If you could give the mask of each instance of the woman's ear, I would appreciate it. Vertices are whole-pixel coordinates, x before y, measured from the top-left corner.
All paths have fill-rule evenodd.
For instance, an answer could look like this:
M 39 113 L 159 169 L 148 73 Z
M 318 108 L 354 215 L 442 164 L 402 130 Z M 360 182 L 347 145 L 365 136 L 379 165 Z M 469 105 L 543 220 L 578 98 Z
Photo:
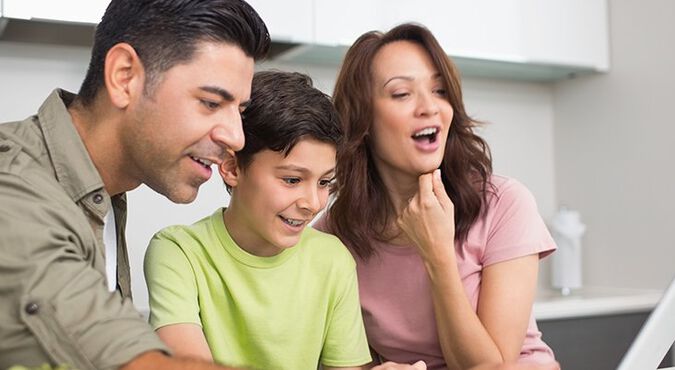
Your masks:
M 220 175 L 226 184 L 233 188 L 237 186 L 239 178 L 240 172 L 236 155 L 231 155 L 228 153 L 218 167 Z
M 104 69 L 104 80 L 108 95 L 113 105 L 120 109 L 125 108 L 142 94 L 145 76 L 145 71 L 141 62 L 134 48 L 130 45 L 126 43 L 118 43 L 111 48 L 106 55 Z

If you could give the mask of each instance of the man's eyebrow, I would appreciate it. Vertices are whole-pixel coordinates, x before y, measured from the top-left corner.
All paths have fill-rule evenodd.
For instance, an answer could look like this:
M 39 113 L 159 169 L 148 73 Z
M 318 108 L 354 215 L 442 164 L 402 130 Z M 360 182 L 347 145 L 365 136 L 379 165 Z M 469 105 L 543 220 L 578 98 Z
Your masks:
M 234 96 L 228 91 L 226 89 L 215 86 L 201 86 L 200 89 L 207 92 L 219 95 L 225 100 L 228 101 L 232 101 L 234 100 Z

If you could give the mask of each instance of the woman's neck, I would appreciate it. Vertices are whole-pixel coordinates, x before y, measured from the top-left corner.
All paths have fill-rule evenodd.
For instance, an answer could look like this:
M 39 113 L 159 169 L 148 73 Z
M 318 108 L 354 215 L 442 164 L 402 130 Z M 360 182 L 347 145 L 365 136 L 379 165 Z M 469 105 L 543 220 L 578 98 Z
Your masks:
M 410 242 L 404 233 L 401 232 L 396 222 L 399 216 L 408 205 L 411 199 L 418 193 L 419 185 L 419 177 L 395 169 L 383 163 L 376 163 L 376 167 L 379 175 L 383 183 L 387 194 L 393 206 L 394 214 L 388 215 L 388 224 L 385 226 L 384 239 L 393 244 L 400 245 L 409 245 Z

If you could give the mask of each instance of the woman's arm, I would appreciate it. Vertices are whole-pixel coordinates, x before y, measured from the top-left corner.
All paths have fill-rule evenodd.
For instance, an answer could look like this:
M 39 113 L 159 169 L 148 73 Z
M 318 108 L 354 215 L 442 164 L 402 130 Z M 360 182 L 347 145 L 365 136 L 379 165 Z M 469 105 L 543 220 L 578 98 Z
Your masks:
M 537 254 L 533 254 L 499 263 L 484 268 L 482 275 L 481 289 L 478 302 L 477 313 L 478 317 L 493 339 L 500 351 L 505 362 L 515 362 L 519 357 L 528 326 L 535 294 L 539 264 L 539 258 Z
M 212 362 L 213 358 L 202 329 L 199 325 L 188 323 L 174 324 L 161 327 L 156 331 L 161 340 L 173 351 L 176 357 L 183 357 L 199 359 Z
M 450 368 L 466 368 L 486 363 L 501 363 L 514 362 L 518 359 L 528 325 L 535 290 L 538 267 L 538 255 L 530 255 L 489 266 L 483 270 L 478 307 L 478 313 L 474 311 L 464 291 L 456 266 L 430 263 L 428 269 L 431 278 L 432 296 L 439 337 L 444 356 Z
M 432 174 L 421 175 L 419 182 L 419 192 L 410 202 L 399 218 L 399 226 L 418 248 L 430 278 L 435 316 L 441 348 L 449 368 L 467 368 L 486 363 L 500 363 L 514 361 L 518 358 L 526 331 L 535 289 L 539 257 L 533 255 L 495 264 L 486 268 L 483 272 L 478 312 L 474 311 L 465 292 L 457 266 L 453 242 L 454 238 L 454 206 L 446 193 L 440 178 L 440 172 Z

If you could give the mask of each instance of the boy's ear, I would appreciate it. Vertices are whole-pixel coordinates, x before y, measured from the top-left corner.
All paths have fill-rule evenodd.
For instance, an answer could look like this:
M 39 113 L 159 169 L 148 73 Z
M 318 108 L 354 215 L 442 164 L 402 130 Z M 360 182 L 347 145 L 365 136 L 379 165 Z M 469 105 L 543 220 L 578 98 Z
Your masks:
M 223 160 L 218 167 L 219 168 L 219 172 L 222 178 L 230 187 L 234 188 L 237 186 L 240 173 L 237 160 L 235 155 L 227 154 Z
M 133 47 L 126 43 L 118 43 L 111 48 L 106 55 L 104 67 L 104 80 L 108 95 L 110 100 L 114 106 L 120 109 L 125 109 L 137 96 L 143 92 L 143 87 L 145 76 L 145 71 L 138 55 Z

